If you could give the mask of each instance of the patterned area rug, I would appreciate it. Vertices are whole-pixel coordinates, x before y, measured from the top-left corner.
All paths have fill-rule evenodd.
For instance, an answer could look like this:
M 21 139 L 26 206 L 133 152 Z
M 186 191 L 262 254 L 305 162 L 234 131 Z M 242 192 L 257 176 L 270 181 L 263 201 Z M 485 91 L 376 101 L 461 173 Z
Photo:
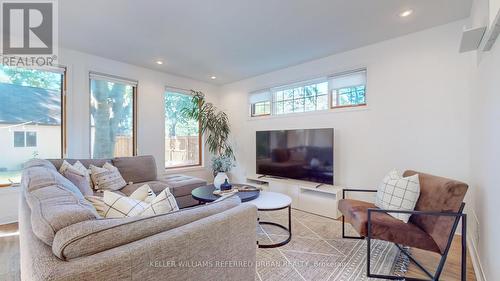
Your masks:
M 366 277 L 366 240 L 341 239 L 341 222 L 292 209 L 292 240 L 287 244 L 281 247 L 268 249 L 261 248 L 257 249 L 257 269 L 256 280 L 261 281 L 288 280 L 315 281 L 319 280 L 344 281 L 355 281 L 374 280 Z M 371 272 L 381 274 L 395 274 L 400 275 L 406 270 L 407 262 L 397 248 L 392 244 L 382 241 L 372 240 Z M 257 228 L 259 244 L 274 243 L 282 241 L 287 237 L 285 231 L 271 225 L 264 225 Z M 288 226 L 287 209 L 273 212 L 259 212 L 260 220 L 277 222 L 283 225 Z M 347 234 L 355 236 L 355 232 L 346 224 Z

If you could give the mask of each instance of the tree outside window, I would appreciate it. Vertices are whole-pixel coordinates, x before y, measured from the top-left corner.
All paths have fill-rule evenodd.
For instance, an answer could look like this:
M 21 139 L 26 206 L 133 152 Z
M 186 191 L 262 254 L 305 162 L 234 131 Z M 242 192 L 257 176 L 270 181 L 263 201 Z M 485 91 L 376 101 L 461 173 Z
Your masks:
M 201 139 L 199 133 L 199 122 L 195 120 L 186 117 L 181 111 L 185 108 L 192 108 L 191 95 L 187 93 L 183 93 L 167 90 L 164 94 L 165 122 L 165 168 L 172 168 L 201 165 L 201 147 L 200 143 Z

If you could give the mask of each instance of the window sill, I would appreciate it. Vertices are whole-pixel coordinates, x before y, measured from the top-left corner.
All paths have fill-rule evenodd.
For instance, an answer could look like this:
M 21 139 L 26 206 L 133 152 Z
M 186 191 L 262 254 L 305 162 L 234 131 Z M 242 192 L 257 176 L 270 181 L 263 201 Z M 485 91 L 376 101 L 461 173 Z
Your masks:
M 0 194 L 18 193 L 20 188 L 19 184 L 13 183 L 15 184 L 8 185 L 4 185 L 0 187 Z
M 363 106 L 354 106 L 344 107 L 332 108 L 325 110 L 318 111 L 302 112 L 285 114 L 277 115 L 268 115 L 262 116 L 248 117 L 248 121 L 254 121 L 272 119 L 295 117 L 311 116 L 318 115 L 323 115 L 335 113 L 345 113 L 359 111 L 369 111 L 370 107 L 367 105 Z
M 203 166 L 190 166 L 192 167 L 187 167 L 169 168 L 165 168 L 165 174 L 181 173 L 188 172 L 207 171 L 207 169 Z

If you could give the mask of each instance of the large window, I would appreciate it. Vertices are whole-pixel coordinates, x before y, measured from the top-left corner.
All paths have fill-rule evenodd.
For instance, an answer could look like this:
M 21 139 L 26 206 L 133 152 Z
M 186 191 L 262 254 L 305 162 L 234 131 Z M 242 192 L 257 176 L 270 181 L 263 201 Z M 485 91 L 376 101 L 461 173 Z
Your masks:
M 164 94 L 165 122 L 165 168 L 175 168 L 201 165 L 202 155 L 201 150 L 202 148 L 201 143 L 200 126 L 198 121 L 185 117 L 182 113 L 183 108 L 192 108 L 191 96 L 188 91 L 173 89 L 167 89 Z
M 135 139 L 135 106 L 137 82 L 123 78 L 90 72 L 90 99 L 91 153 L 92 158 L 97 159 L 130 156 L 135 155 L 136 140 Z
M 61 158 L 63 154 L 63 114 L 64 68 L 30 69 L 0 65 L 0 186 L 14 182 L 19 182 L 22 167 L 25 162 L 32 158 Z
M 268 115 L 280 115 L 303 112 L 320 111 L 344 107 L 361 106 L 366 105 L 366 69 L 363 69 L 317 79 L 253 92 L 249 94 L 250 116 L 254 117 Z

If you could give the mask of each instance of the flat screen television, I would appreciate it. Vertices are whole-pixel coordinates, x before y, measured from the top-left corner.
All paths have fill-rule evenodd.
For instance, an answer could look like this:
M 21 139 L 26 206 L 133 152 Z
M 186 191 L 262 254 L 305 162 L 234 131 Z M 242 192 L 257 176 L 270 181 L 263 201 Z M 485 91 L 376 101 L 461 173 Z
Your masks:
M 333 185 L 334 181 L 334 174 L 333 170 L 334 160 L 334 128 L 329 128 L 325 129 L 302 129 L 292 130 L 256 131 L 256 174 L 308 181 Z

